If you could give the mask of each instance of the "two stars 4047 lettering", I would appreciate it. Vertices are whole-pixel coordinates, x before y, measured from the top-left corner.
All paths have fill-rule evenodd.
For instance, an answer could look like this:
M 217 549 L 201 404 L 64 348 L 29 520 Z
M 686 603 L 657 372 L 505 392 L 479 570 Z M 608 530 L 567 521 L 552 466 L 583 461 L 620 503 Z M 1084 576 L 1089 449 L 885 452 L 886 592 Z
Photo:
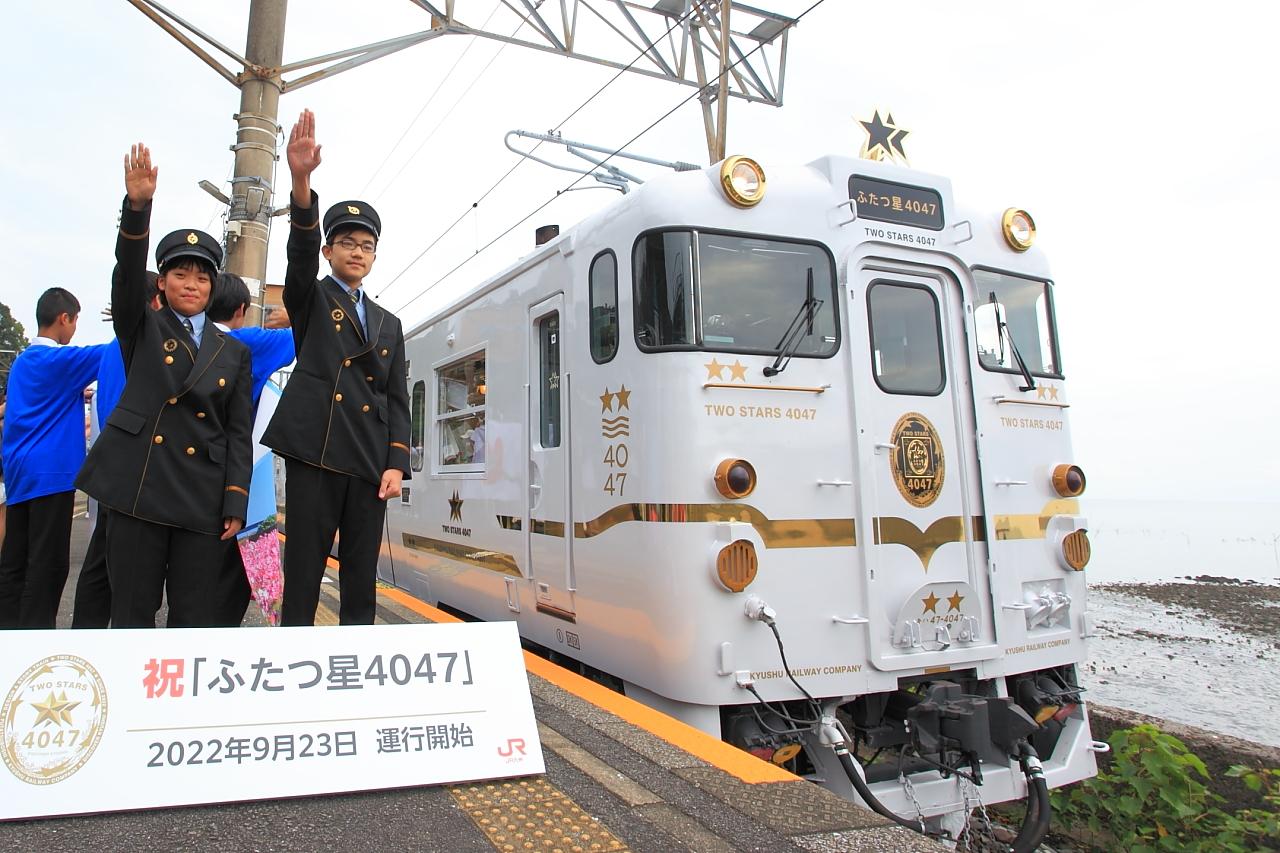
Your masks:
M 182 658 L 152 658 L 144 666 L 143 686 L 147 699 L 195 697 L 205 693 L 228 694 L 241 690 L 271 692 L 317 688 L 323 683 L 326 690 L 356 690 L 371 685 L 382 686 L 388 683 L 404 687 L 412 682 L 474 684 L 469 650 L 458 652 L 433 652 L 418 654 L 375 655 L 362 665 L 358 655 L 329 655 L 327 661 L 303 660 L 276 663 L 264 657 L 243 664 L 227 659 L 212 660 L 204 657 Z

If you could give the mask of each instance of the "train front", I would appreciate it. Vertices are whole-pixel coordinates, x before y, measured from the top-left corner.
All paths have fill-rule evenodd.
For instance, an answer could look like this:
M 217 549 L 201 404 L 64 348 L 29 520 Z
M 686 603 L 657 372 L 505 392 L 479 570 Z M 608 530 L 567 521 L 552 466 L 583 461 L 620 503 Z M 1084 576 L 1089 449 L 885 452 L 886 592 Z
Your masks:
M 792 170 L 768 169 L 743 158 L 647 185 L 628 215 L 644 218 L 632 251 L 634 335 L 644 369 L 634 384 L 661 401 L 663 426 L 632 445 L 658 464 L 634 487 L 662 503 L 640 504 L 650 521 L 684 521 L 645 544 L 645 560 L 683 568 L 694 552 L 698 572 L 645 582 L 682 587 L 654 620 L 658 633 L 687 651 L 693 665 L 665 667 L 627 682 L 631 691 L 750 751 L 914 825 L 948 826 L 978 805 L 1028 797 L 1035 819 L 1047 820 L 1047 788 L 1086 778 L 1097 769 L 1076 667 L 1086 659 L 1085 576 L 1090 544 L 1077 502 L 1086 482 L 1071 453 L 1067 392 L 1053 308 L 1053 288 L 1030 215 L 1017 209 L 973 216 L 955 208 L 949 181 L 883 162 L 832 156 Z

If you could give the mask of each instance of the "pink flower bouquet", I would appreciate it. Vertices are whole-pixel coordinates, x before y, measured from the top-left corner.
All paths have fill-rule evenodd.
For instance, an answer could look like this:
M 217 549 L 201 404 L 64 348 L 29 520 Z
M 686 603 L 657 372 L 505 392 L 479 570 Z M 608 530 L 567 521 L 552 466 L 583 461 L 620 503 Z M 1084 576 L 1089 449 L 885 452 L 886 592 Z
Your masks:
M 254 596 L 269 626 L 280 625 L 283 584 L 282 564 L 279 538 L 277 534 L 277 518 L 273 515 L 261 521 L 256 530 L 239 538 L 238 543 L 247 578 Z

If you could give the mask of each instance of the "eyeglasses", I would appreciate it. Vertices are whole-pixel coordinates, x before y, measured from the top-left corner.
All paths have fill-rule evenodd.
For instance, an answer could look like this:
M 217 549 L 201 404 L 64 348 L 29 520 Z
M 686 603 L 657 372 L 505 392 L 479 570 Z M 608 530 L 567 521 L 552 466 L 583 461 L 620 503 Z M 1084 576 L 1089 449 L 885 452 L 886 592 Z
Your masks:
M 345 237 L 334 241 L 334 244 L 346 251 L 353 251 L 358 247 L 363 253 L 370 254 L 376 253 L 377 246 L 375 242 L 366 240 L 367 241 L 357 242 L 350 238 Z

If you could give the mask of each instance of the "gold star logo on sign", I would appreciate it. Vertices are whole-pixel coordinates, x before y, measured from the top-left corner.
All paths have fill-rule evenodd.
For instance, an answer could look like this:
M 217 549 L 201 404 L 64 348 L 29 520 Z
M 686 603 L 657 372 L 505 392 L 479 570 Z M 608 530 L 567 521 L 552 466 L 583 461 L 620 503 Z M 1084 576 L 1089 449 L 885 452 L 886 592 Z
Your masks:
M 199 241 L 198 237 L 193 231 L 187 235 L 186 240 L 190 245 L 196 245 Z
M 95 669 L 82 658 L 61 654 L 45 658 L 28 668 L 11 687 L 0 706 L 0 731 L 3 735 L 0 761 L 16 779 L 37 786 L 54 785 L 76 773 L 91 758 L 103 737 L 108 706 L 105 683 Z
M 858 121 L 868 135 L 860 154 L 861 158 L 877 161 L 898 161 L 904 166 L 909 165 L 902 142 L 910 132 L 897 126 L 891 113 L 886 113 L 886 121 L 881 120 L 880 111 L 876 109 L 870 121 Z

